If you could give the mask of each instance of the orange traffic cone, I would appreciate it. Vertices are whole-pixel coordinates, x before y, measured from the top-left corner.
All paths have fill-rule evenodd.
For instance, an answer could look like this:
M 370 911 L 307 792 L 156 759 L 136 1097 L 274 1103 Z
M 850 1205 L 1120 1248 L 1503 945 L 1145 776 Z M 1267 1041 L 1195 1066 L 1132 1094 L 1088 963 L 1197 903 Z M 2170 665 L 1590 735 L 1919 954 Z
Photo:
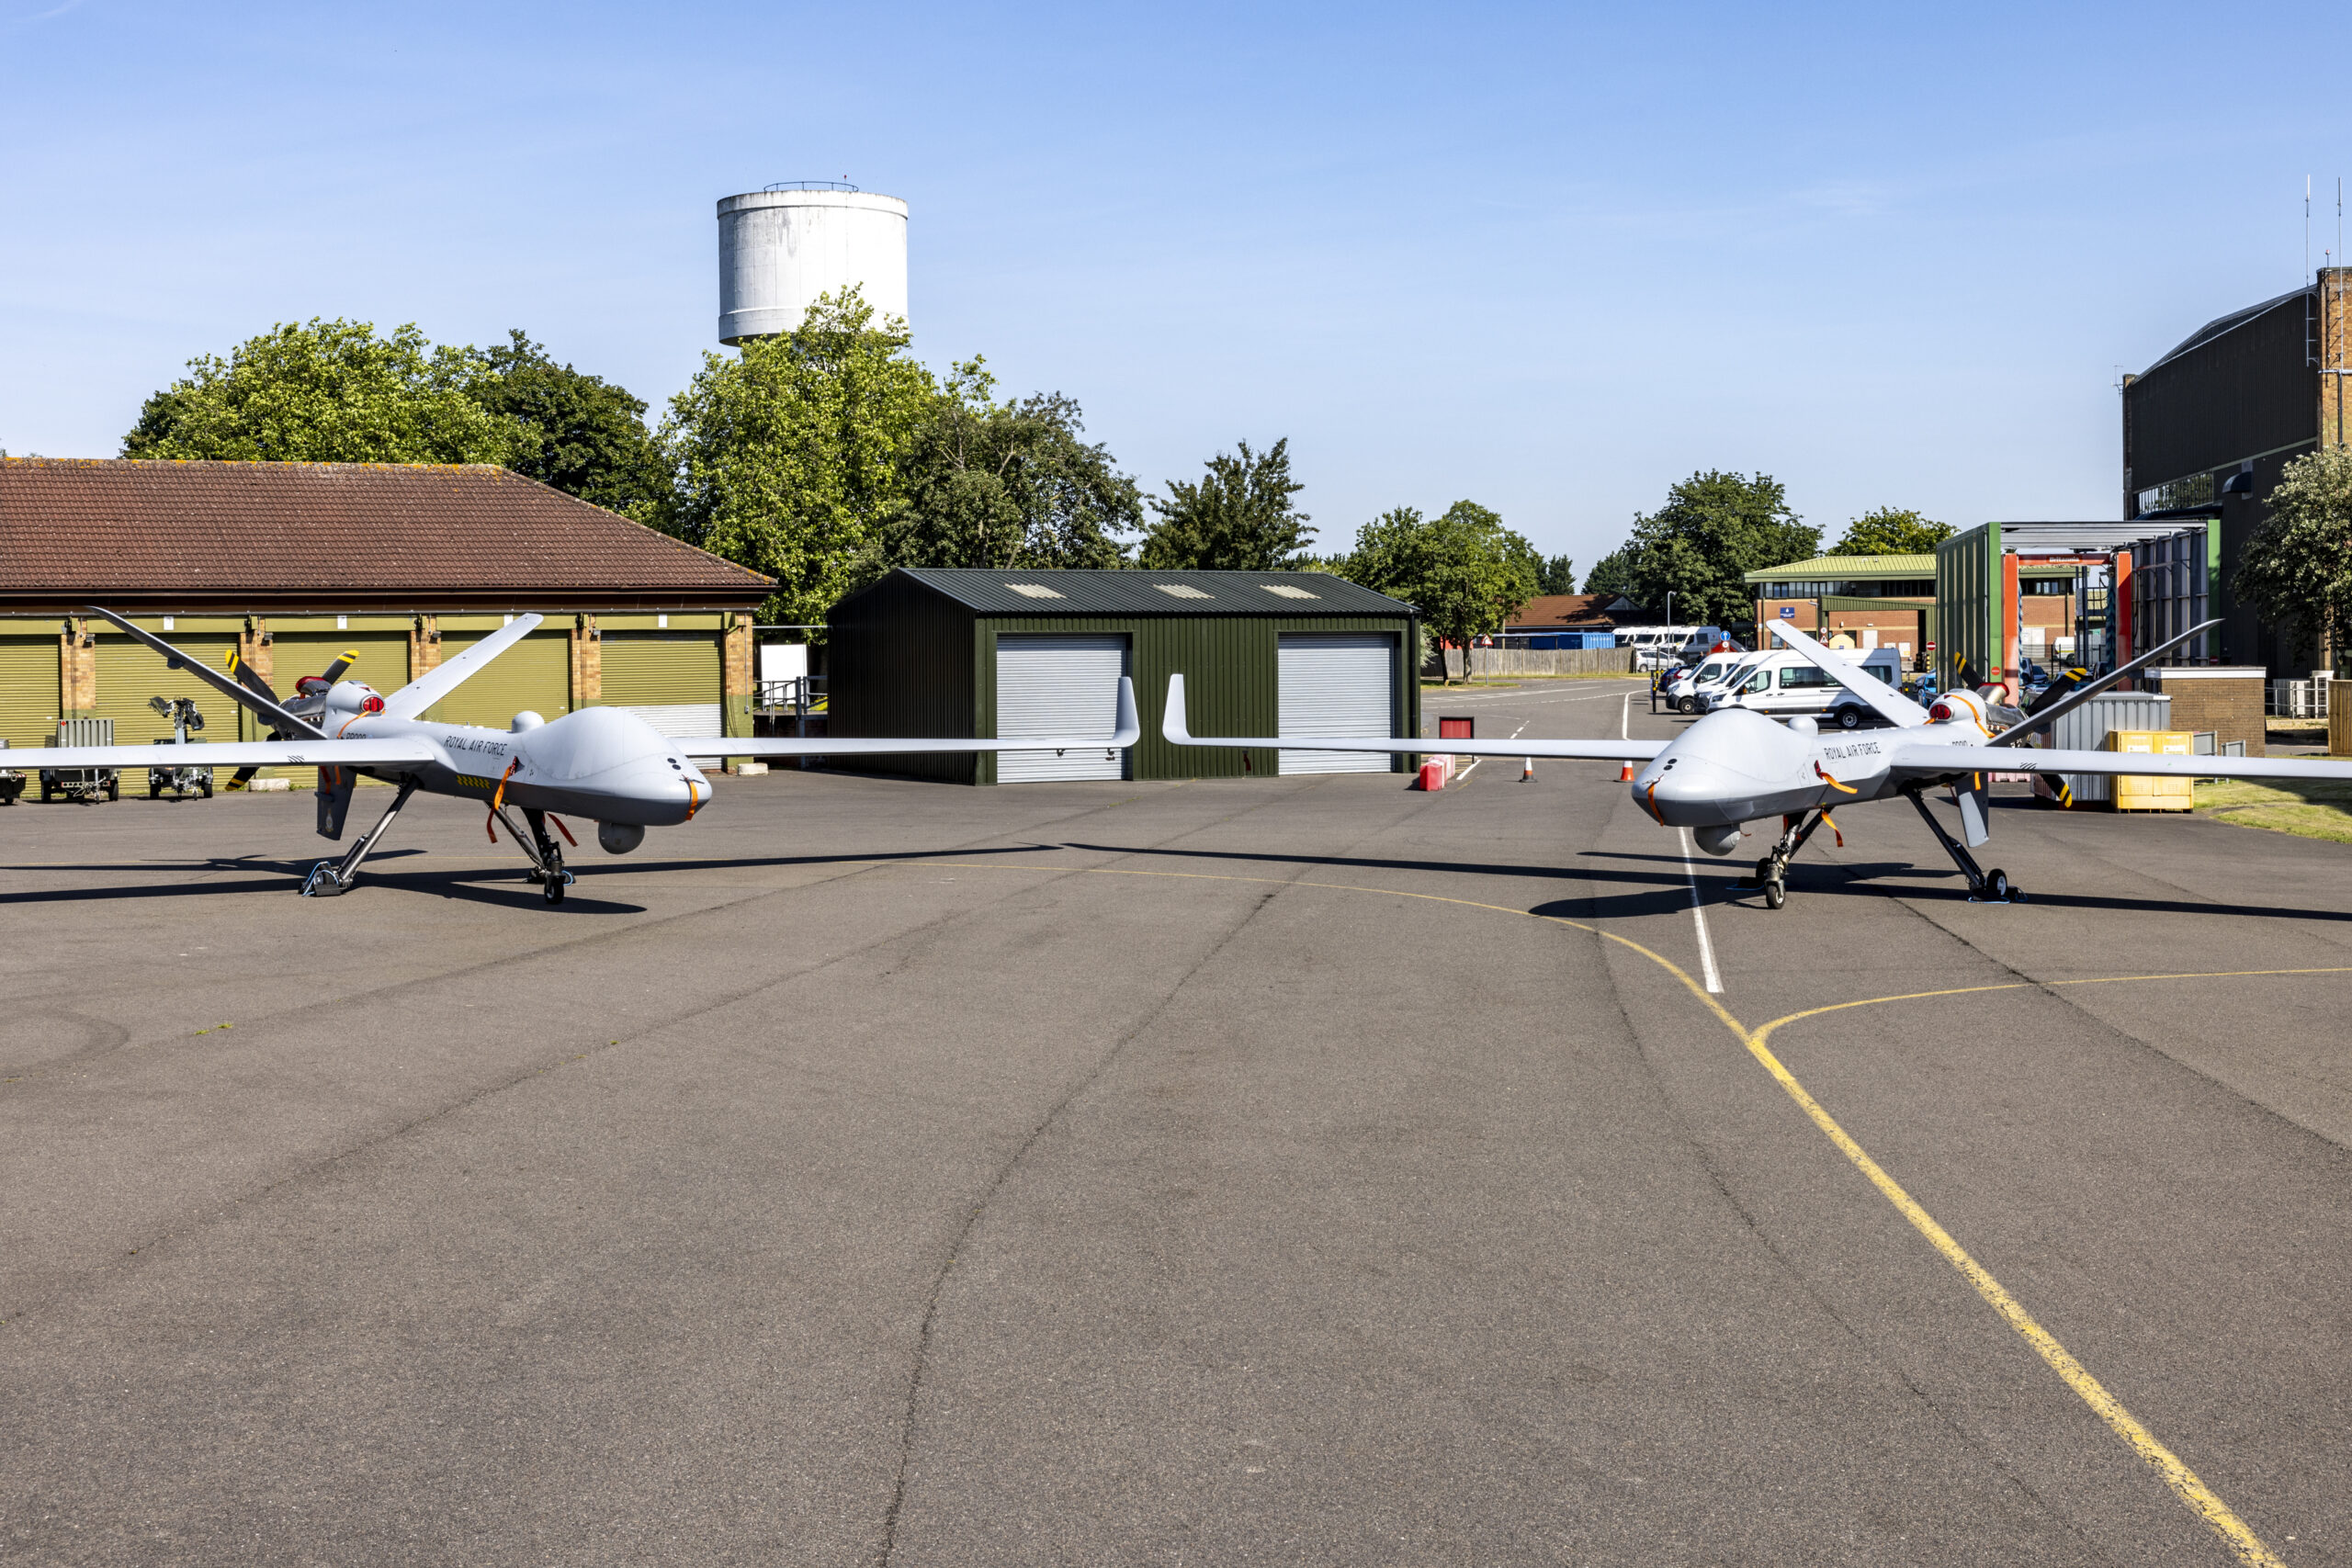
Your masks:
M 1621 773 L 1619 783 L 1631 783 L 1634 778 L 1635 774 L 1634 762 L 1630 760 L 1624 760 L 1621 765 Z
M 1533 776 L 1532 758 L 1525 758 L 1523 761 L 1523 769 L 1521 782 L 1529 782 Z

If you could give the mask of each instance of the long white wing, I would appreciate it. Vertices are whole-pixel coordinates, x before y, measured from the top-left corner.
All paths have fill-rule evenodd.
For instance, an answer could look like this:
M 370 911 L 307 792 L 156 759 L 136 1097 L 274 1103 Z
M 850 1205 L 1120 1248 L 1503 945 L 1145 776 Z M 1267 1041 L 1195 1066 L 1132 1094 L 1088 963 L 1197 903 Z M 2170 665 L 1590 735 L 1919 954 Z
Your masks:
M 534 613 L 521 615 L 467 649 L 384 698 L 387 716 L 417 719 L 429 707 L 543 623 L 543 617 Z
M 1120 677 L 1114 733 L 1101 736 L 1025 737 L 1000 739 L 937 738 L 772 738 L 698 739 L 674 742 L 683 753 L 693 758 L 739 757 L 755 759 L 775 757 L 883 755 L 1057 750 L 1124 750 L 1140 739 L 1140 726 L 1131 678 Z
M 1552 739 L 1523 739 L 1488 741 L 1400 738 L 1269 737 L 1260 738 L 1193 737 L 1188 730 L 1182 674 L 1171 675 L 1162 726 L 1163 738 L 1179 746 L 1228 749 L 1361 751 L 1376 753 L 1646 761 L 1662 752 L 1670 742 L 1662 740 Z
M 232 676 L 210 669 L 204 661 L 146 632 L 124 617 L 102 606 L 92 605 L 87 608 L 178 666 L 183 667 L 220 693 L 266 716 L 281 732 L 300 735 L 322 736 L 319 727 L 251 691 Z
M 1802 652 L 1849 691 L 1860 696 L 1890 723 L 1904 728 L 1926 723 L 1927 710 L 1852 662 L 1787 623 L 1776 620 L 1770 622 L 1772 631 L 1791 647 Z
M 0 750 L 0 768 L 36 769 L 219 767 L 325 765 L 383 768 L 399 772 L 441 761 L 439 750 L 424 738 L 407 736 L 361 739 L 191 744 L 185 746 L 132 745 Z
M 1923 776 L 1988 772 L 2214 778 L 2336 780 L 2352 779 L 2352 759 L 2256 758 L 2138 754 L 2101 750 L 1957 746 L 1914 743 L 1896 746 L 1890 757 L 1890 771 L 1900 775 Z

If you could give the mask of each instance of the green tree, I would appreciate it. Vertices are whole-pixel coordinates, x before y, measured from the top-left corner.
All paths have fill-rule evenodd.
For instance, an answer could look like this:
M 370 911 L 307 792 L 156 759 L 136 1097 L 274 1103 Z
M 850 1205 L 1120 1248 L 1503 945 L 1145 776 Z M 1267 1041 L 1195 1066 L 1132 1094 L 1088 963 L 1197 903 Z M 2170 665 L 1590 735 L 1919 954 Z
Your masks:
M 1838 555 L 1928 554 L 1956 531 L 1951 525 L 1928 520 L 1915 509 L 1880 507 L 1850 521 L 1844 536 L 1828 553 Z
M 2233 592 L 2272 623 L 2295 622 L 2314 640 L 2317 668 L 2333 668 L 2341 628 L 2352 623 L 2352 449 L 2329 446 L 2288 462 L 2267 501 L 2266 515 L 2245 542 L 2233 582 Z
M 772 621 L 815 623 L 872 569 L 883 534 L 908 508 L 907 460 L 934 415 L 941 394 L 931 373 L 909 357 L 905 323 L 888 317 L 877 325 L 859 289 L 820 299 L 795 333 L 745 342 L 736 359 L 710 353 L 690 386 L 674 397 L 659 435 L 675 485 L 657 521 L 682 539 L 779 580 L 762 614 Z
M 1605 556 L 1587 573 L 1583 592 L 1631 595 L 1634 592 L 1632 572 L 1633 548 L 1628 545 Z
M 1505 525 L 1495 512 L 1464 500 L 1431 521 L 1411 507 L 1396 507 L 1361 527 L 1344 575 L 1363 585 L 1417 605 L 1428 632 L 1465 649 L 1475 637 L 1499 630 L 1510 611 L 1534 595 L 1544 562 L 1529 542 Z
M 1547 558 L 1543 561 L 1539 576 L 1538 592 L 1546 596 L 1573 594 L 1577 592 L 1573 560 L 1566 554 Z
M 145 458 L 396 463 L 504 463 L 517 444 L 514 421 L 481 407 L 468 391 L 481 370 L 480 356 L 469 349 L 430 346 L 413 322 L 379 338 L 371 323 L 314 319 L 304 325 L 281 324 L 238 345 L 226 361 L 209 355 L 188 361 L 188 375 L 150 397 L 122 446 L 122 457 Z
M 1127 565 L 1120 535 L 1136 533 L 1141 526 L 1141 498 L 1136 480 L 1119 471 L 1104 445 L 1084 443 L 1081 410 L 1076 401 L 1055 392 L 1001 403 L 993 400 L 994 381 L 980 359 L 956 366 L 905 455 L 908 507 L 878 529 L 871 575 L 897 566 L 1105 569 Z
M 1308 515 L 1297 510 L 1293 497 L 1305 487 L 1291 478 L 1285 436 L 1263 453 L 1253 453 L 1246 441 L 1238 444 L 1238 456 L 1220 454 L 1207 460 L 1205 476 L 1198 481 L 1168 481 L 1169 500 L 1150 499 L 1157 516 L 1141 545 L 1139 565 L 1155 570 L 1283 570 L 1291 566 L 1313 535 Z
M 482 353 L 468 390 L 485 411 L 514 422 L 516 438 L 506 464 L 515 471 L 597 505 L 646 522 L 653 519 L 669 487 L 661 449 L 642 421 L 647 405 L 620 387 L 557 362 L 520 330 L 512 330 L 507 344 Z
M 1601 564 L 1623 581 L 1605 583 L 1606 590 L 1623 592 L 1648 610 L 1662 610 L 1671 591 L 1675 620 L 1683 624 L 1738 625 L 1751 617 L 1753 602 L 1744 573 L 1809 558 L 1818 552 L 1819 529 L 1804 525 L 1787 505 L 1784 487 L 1770 477 L 1708 470 L 1671 486 L 1667 502 L 1656 513 L 1636 516 L 1632 538 L 1621 548 L 1622 569 L 1606 560 Z

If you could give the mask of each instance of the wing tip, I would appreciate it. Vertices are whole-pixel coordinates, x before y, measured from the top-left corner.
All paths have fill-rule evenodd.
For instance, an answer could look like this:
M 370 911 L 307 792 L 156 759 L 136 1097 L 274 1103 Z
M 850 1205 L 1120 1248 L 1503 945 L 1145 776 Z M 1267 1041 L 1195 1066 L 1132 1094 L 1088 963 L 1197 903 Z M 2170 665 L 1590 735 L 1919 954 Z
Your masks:
M 1174 744 L 1188 744 L 1192 739 L 1187 723 L 1184 676 L 1181 673 L 1171 673 L 1163 715 L 1162 731 L 1163 739 Z

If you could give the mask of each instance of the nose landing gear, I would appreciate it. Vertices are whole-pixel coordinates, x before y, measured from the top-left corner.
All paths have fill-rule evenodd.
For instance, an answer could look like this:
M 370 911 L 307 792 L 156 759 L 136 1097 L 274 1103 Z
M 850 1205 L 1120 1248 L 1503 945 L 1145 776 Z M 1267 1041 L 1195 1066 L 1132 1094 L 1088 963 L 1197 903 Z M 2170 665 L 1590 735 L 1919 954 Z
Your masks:
M 518 830 L 502 805 L 492 806 L 492 818 L 505 825 L 507 830 L 532 863 L 526 879 L 540 886 L 545 903 L 550 907 L 560 906 L 575 876 L 564 867 L 562 847 L 547 831 L 550 819 L 567 840 L 571 836 L 560 818 L 551 818 L 543 809 L 522 808 L 529 831 L 528 837 Z
M 1827 813 L 1817 808 L 1783 817 L 1784 831 L 1765 857 L 1758 861 L 1753 876 L 1737 885 L 1744 890 L 1761 890 L 1767 908 L 1777 911 L 1785 906 L 1786 897 L 1785 878 L 1788 864 L 1826 818 Z

